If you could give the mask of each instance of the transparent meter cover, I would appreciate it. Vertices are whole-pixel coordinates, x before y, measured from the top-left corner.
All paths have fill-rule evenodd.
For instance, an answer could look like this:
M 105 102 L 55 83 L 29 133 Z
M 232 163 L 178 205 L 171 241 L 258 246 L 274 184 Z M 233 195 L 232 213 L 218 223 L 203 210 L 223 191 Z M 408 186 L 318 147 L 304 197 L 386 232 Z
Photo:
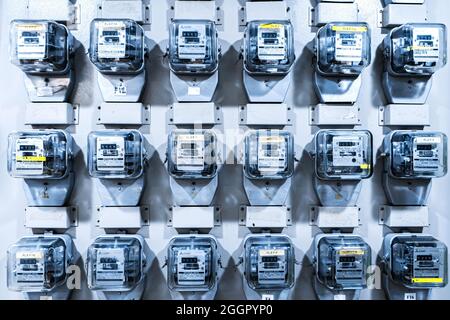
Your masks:
M 293 176 L 294 166 L 294 140 L 293 136 L 290 132 L 277 130 L 252 130 L 247 133 L 244 140 L 244 173 L 247 178 L 252 179 L 285 179 Z
M 447 246 L 443 243 L 430 236 L 418 235 L 412 235 L 410 236 L 399 236 L 392 238 L 390 246 L 390 271 L 392 279 L 396 282 L 404 285 L 410 288 L 421 288 L 444 287 L 448 284 Z
M 37 179 L 61 179 L 66 177 L 71 170 L 72 164 L 72 136 L 63 130 L 34 130 L 30 131 L 11 133 L 8 138 L 8 159 L 7 164 L 9 174 L 14 178 Z
M 293 287 L 294 283 L 295 259 L 294 247 L 289 237 L 282 235 L 252 235 L 247 237 L 244 243 L 244 256 L 245 278 L 247 283 L 252 290 L 281 290 Z
M 393 29 L 385 39 L 385 53 L 387 68 L 388 72 L 394 75 L 406 75 L 427 76 L 431 75 L 441 68 L 445 66 L 447 62 L 447 30 L 445 24 L 432 24 L 425 23 L 423 24 L 407 24 Z
M 67 268 L 72 259 L 72 241 L 69 235 L 46 236 L 30 236 L 22 238 L 15 244 L 10 247 L 7 254 L 7 285 L 10 290 L 25 292 L 48 292 L 65 283 L 67 276 Z
M 188 129 L 179 129 L 171 132 L 168 138 L 168 170 L 171 176 L 177 179 L 210 179 L 216 176 L 218 167 L 217 162 L 217 138 L 215 133 L 210 130 Z
M 426 179 L 444 177 L 447 173 L 447 136 L 441 132 L 407 131 L 394 131 L 391 135 L 386 138 L 386 153 L 389 155 L 387 163 L 389 167 L 388 170 L 390 175 L 395 178 L 406 179 Z
M 174 20 L 170 26 L 169 51 L 169 62 L 170 68 L 174 73 L 189 74 L 195 73 L 200 74 L 209 74 L 213 73 L 218 69 L 219 51 L 218 38 L 215 23 L 208 20 Z
M 22 69 L 25 73 L 34 74 L 65 74 L 70 70 L 71 64 L 71 56 L 73 49 L 73 38 L 67 27 L 54 21 L 36 20 L 12 20 L 10 27 L 10 58 L 12 63 Z
M 168 249 L 167 272 L 168 285 L 171 290 L 180 291 L 208 291 L 214 288 L 216 284 L 218 259 L 217 244 L 216 240 L 211 236 L 179 236 L 174 238 L 170 241 Z
M 143 270 L 145 262 L 143 250 L 143 244 L 144 240 L 141 236 L 113 235 L 99 236 L 92 245 L 88 248 L 86 267 L 87 265 L 87 272 L 88 286 L 91 290 L 112 291 L 129 291 L 135 288 L 144 278 L 144 274 Z
M 88 137 L 88 161 L 89 173 L 92 177 L 104 179 L 136 179 L 143 175 L 144 167 L 144 139 L 142 134 L 136 130 L 105 130 L 101 131 L 91 132 Z
M 317 68 L 318 72 L 327 75 L 358 75 L 371 63 L 371 41 L 369 25 L 365 23 L 339 22 L 332 22 L 319 29 L 316 39 L 316 52 Z
M 366 130 L 320 130 L 315 137 L 315 158 L 316 174 L 319 179 L 328 180 L 354 180 L 367 179 L 371 177 L 373 173 L 373 142 L 372 134 Z
M 91 22 L 90 31 L 90 48 L 89 53 L 91 61 L 100 72 L 107 74 L 136 74 L 143 71 L 145 63 L 145 51 L 144 30 L 136 21 L 128 19 L 95 19 Z
M 287 74 L 291 69 L 295 60 L 294 34 L 292 25 L 290 21 L 253 21 L 248 24 L 245 34 L 244 45 L 244 67 L 247 72 L 251 74 Z
M 359 236 L 324 236 L 318 242 L 315 255 L 317 260 L 317 278 L 321 283 L 331 290 L 355 290 L 367 288 L 367 269 L 371 264 L 371 250 L 368 244 Z

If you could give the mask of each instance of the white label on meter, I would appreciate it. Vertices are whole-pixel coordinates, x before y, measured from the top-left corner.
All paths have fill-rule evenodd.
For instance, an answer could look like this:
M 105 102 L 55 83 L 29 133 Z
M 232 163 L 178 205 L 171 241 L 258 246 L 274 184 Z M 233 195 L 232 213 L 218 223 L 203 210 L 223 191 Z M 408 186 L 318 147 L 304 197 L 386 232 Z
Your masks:
M 44 140 L 37 138 L 23 138 L 17 140 L 16 145 L 16 163 L 15 170 L 21 174 L 30 175 L 42 175 L 44 171 L 44 164 L 47 160 L 44 151 Z
M 23 24 L 17 26 L 17 55 L 18 59 L 23 60 L 35 60 L 44 59 L 46 55 L 46 37 L 47 37 L 45 25 L 41 24 Z
M 258 170 L 261 172 L 276 172 L 281 171 L 286 169 L 287 163 L 287 157 L 286 142 L 283 136 L 275 135 L 273 136 L 263 136 L 259 137 L 258 148 Z
M 124 22 L 120 21 L 101 21 L 97 23 L 98 29 L 98 57 L 102 59 L 117 59 L 124 58 L 126 54 L 126 26 Z
M 272 23 L 274 24 L 261 24 L 258 28 L 258 58 L 261 60 L 270 60 L 274 61 L 283 60 L 286 58 L 286 46 L 285 29 L 284 25 L 280 24 Z
M 368 28 L 364 27 L 341 26 L 333 26 L 332 30 L 335 31 L 336 42 L 335 43 L 335 60 L 343 63 L 360 62 L 363 56 L 363 37 Z
M 205 59 L 206 55 L 206 26 L 201 24 L 180 24 L 178 28 L 178 44 L 178 55 L 179 59 L 196 60 L 200 60 Z
M 333 151 L 333 166 L 340 167 L 338 166 L 353 167 L 361 167 L 364 163 L 364 159 L 362 138 L 355 136 L 334 136 L 333 139 Z
M 183 134 L 176 137 L 176 164 L 179 170 L 190 171 L 200 171 L 204 170 L 205 160 L 205 138 L 203 134 Z
M 98 284 L 115 285 L 122 285 L 125 279 L 125 253 L 123 249 L 117 249 L 108 248 L 104 249 L 100 249 L 97 251 L 96 270 L 96 280 Z
M 415 139 L 416 143 L 417 144 L 441 144 L 442 141 L 440 137 L 418 137 Z
M 125 171 L 125 139 L 122 137 L 98 137 L 96 141 L 97 161 L 97 170 L 102 171 Z
M 429 63 L 438 62 L 439 58 L 439 46 L 440 48 L 439 40 L 439 29 L 435 28 L 419 28 L 413 28 L 413 48 L 412 46 L 413 54 L 413 58 L 415 63 Z

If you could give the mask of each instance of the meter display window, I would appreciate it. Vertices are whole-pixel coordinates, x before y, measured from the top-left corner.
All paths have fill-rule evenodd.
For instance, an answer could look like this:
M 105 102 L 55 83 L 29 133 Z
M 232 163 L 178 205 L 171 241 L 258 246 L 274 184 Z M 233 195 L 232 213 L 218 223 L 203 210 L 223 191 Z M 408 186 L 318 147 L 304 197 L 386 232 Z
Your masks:
M 246 239 L 244 246 L 245 254 L 244 259 L 246 280 L 250 288 L 254 290 L 266 289 L 269 290 L 281 290 L 291 288 L 294 283 L 294 266 L 295 262 L 294 249 L 290 239 L 285 236 L 251 236 Z
M 392 279 L 396 282 L 404 285 L 409 288 L 422 288 L 445 287 L 448 281 L 447 251 L 447 247 L 441 242 L 429 236 L 422 235 L 396 236 L 391 240 L 390 249 L 390 270 Z
M 363 239 L 357 236 L 324 236 L 318 242 L 316 250 L 317 268 L 316 273 L 318 280 L 330 290 L 355 290 L 367 288 L 367 269 L 371 264 L 371 250 L 368 244 L 363 241 Z
M 357 180 L 371 178 L 373 171 L 373 157 L 372 134 L 368 131 L 346 130 L 323 130 L 318 132 L 315 138 L 316 158 L 316 174 L 320 179 L 329 180 Z
M 171 70 L 176 73 L 199 73 L 210 74 L 215 72 L 218 67 L 219 51 L 217 33 L 214 22 L 206 20 L 174 20 L 171 24 L 170 28 L 169 51 L 169 62 Z
M 114 291 L 126 291 L 135 288 L 137 284 L 143 280 L 143 267 L 144 263 L 143 246 L 143 239 L 137 236 L 102 236 L 97 238 L 88 250 L 87 269 L 88 285 L 91 290 Z
M 121 131 L 110 130 L 104 131 L 92 132 L 88 137 L 88 160 L 89 172 L 91 176 L 99 178 L 106 178 L 115 179 L 119 178 L 128 179 L 132 179 L 139 178 L 143 173 L 144 142 L 142 134 L 138 131 L 134 130 L 128 131 Z
M 288 21 L 253 21 L 248 24 L 245 36 L 244 43 L 244 66 L 247 72 L 257 74 L 285 74 L 289 72 L 295 60 L 294 37 L 292 24 Z
M 431 75 L 444 66 L 447 62 L 447 33 L 446 26 L 442 24 L 430 24 L 406 24 L 397 28 L 393 29 L 385 41 L 385 52 L 388 62 L 388 71 L 395 75 Z
M 11 62 L 20 68 L 26 73 L 35 74 L 64 74 L 69 71 L 71 64 L 69 58 L 72 52 L 73 42 L 72 36 L 66 26 L 52 21 L 38 20 L 12 20 L 10 27 L 10 46 Z
M 258 130 L 256 131 L 250 131 L 246 136 L 244 142 L 244 156 L 245 160 L 244 171 L 246 176 L 250 179 L 285 179 L 292 176 L 294 168 L 294 156 L 293 151 L 294 147 L 294 143 L 292 134 L 286 131 L 272 130 Z
M 7 272 L 8 288 L 13 291 L 32 292 L 48 292 L 65 283 L 67 276 L 67 271 L 68 263 L 71 258 L 72 247 L 72 241 L 68 235 L 62 236 L 35 236 L 25 237 L 9 248 L 7 258 Z
M 217 242 L 211 237 L 187 237 L 176 237 L 170 242 L 168 250 L 168 285 L 171 290 L 180 291 L 209 291 L 216 285 L 217 267 Z
M 445 176 L 447 172 L 447 137 L 444 133 L 437 132 L 396 131 L 386 139 L 390 139 L 390 147 L 388 151 L 390 155 L 390 159 L 389 163 L 390 167 L 389 173 L 395 178 L 436 178 Z
M 318 71 L 322 73 L 331 75 L 335 74 L 350 75 L 357 75 L 361 73 L 363 69 L 369 65 L 371 61 L 371 42 L 369 26 L 365 23 L 330 23 L 320 29 L 317 35 L 316 43 L 317 67 Z
M 71 149 L 72 139 L 70 135 L 64 131 L 60 130 L 37 131 L 19 132 L 10 134 L 8 142 L 8 171 L 11 176 L 16 178 L 37 179 L 61 179 L 67 176 L 71 170 L 72 153 Z
M 169 135 L 168 142 L 168 168 L 171 175 L 176 178 L 195 178 L 199 179 L 204 178 L 213 178 L 217 172 L 217 139 L 215 133 L 209 130 L 191 130 L 175 130 Z
M 144 31 L 140 25 L 133 20 L 125 19 L 94 19 L 91 24 L 90 39 L 90 58 L 92 62 L 100 72 L 108 74 L 135 74 L 140 72 L 144 69 L 145 53 Z

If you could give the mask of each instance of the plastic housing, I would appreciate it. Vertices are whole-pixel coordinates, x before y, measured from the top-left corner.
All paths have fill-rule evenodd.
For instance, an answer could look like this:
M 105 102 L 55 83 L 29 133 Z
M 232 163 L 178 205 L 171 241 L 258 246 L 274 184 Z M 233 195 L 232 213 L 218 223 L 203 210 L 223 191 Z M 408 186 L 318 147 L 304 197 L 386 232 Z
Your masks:
M 447 30 L 445 24 L 417 23 L 412 23 L 403 25 L 392 30 L 386 38 L 384 43 L 385 51 L 386 64 L 388 72 L 394 75 L 405 76 L 429 76 L 446 65 L 447 61 Z
M 136 130 L 106 130 L 102 131 L 91 132 L 88 137 L 88 164 L 90 176 L 103 179 L 136 179 L 143 175 L 144 167 L 144 139 L 142 134 Z
M 287 179 L 293 175 L 294 167 L 294 140 L 293 136 L 290 132 L 277 130 L 252 130 L 247 133 L 244 140 L 244 173 L 247 178 L 252 179 Z
M 284 235 L 249 235 L 244 242 L 244 258 L 245 278 L 249 287 L 254 290 L 272 290 L 277 291 L 292 288 L 294 284 L 295 258 L 294 248 L 290 238 Z
M 426 179 L 444 177 L 447 173 L 447 136 L 440 132 L 412 131 L 395 131 L 385 138 L 385 153 L 388 155 L 386 163 L 388 167 L 387 170 L 392 177 L 400 179 Z
M 167 272 L 168 285 L 171 290 L 183 292 L 184 291 L 199 292 L 203 292 L 211 290 L 216 286 L 217 280 L 217 268 L 219 256 L 217 250 L 218 247 L 215 238 L 211 236 L 179 236 L 174 238 L 170 241 L 168 249 Z
M 371 41 L 369 25 L 366 23 L 340 22 L 331 22 L 319 29 L 316 39 L 316 68 L 319 73 L 326 75 L 359 75 L 371 62 Z
M 111 291 L 129 291 L 135 288 L 144 278 L 144 270 L 145 260 L 143 244 L 145 239 L 138 235 L 105 235 L 97 238 L 94 242 L 88 249 L 86 266 L 87 272 L 88 286 L 90 290 Z
M 169 51 L 169 62 L 170 68 L 174 73 L 181 74 L 212 74 L 218 69 L 219 53 L 218 37 L 216 27 L 214 21 L 204 20 L 174 20 L 170 26 Z
M 7 164 L 9 174 L 14 178 L 37 179 L 61 179 L 66 177 L 71 170 L 72 164 L 72 136 L 65 131 L 61 130 L 35 130 L 29 131 L 11 133 L 8 138 L 8 159 Z
M 250 21 L 245 32 L 244 47 L 244 67 L 247 72 L 251 74 L 287 74 L 291 69 L 295 61 L 295 51 L 293 27 L 290 21 L 268 21 Z
M 38 20 L 13 20 L 10 25 L 10 59 L 12 63 L 28 74 L 65 74 L 71 69 L 71 56 L 73 49 L 73 38 L 67 27 L 54 21 Z
M 320 130 L 315 137 L 315 167 L 317 178 L 325 180 L 356 180 L 367 179 L 371 177 L 373 173 L 373 142 L 372 134 L 366 130 Z
M 128 19 L 95 19 L 91 22 L 90 29 L 90 48 L 89 52 L 90 60 L 100 72 L 107 74 L 137 74 L 144 70 L 145 62 L 145 49 L 144 30 L 136 21 Z
M 24 292 L 48 292 L 64 284 L 67 278 L 67 269 L 73 258 L 72 253 L 72 239 L 67 235 L 38 235 L 24 237 L 9 248 L 7 255 L 7 285 L 9 290 Z
M 371 249 L 367 243 L 359 236 L 347 235 L 340 235 L 336 236 L 321 236 L 317 243 L 315 256 L 317 260 L 316 273 L 318 281 L 331 290 L 359 290 L 367 287 L 367 269 L 371 264 Z
M 217 162 L 217 138 L 215 133 L 210 130 L 184 129 L 179 129 L 171 132 L 168 138 L 168 148 L 167 152 L 168 158 L 168 170 L 170 175 L 177 179 L 211 179 L 216 176 L 218 167 Z

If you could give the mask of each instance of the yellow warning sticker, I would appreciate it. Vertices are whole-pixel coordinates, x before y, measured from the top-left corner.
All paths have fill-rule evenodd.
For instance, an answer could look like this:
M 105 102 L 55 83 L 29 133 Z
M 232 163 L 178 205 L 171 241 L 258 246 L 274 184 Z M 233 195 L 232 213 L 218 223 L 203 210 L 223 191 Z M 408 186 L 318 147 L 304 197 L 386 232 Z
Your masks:
M 30 31 L 43 31 L 45 27 L 43 24 L 19 24 L 18 26 L 17 24 L 17 29 L 23 31 L 25 30 Z
M 271 29 L 278 29 L 282 28 L 282 25 L 280 24 L 270 23 L 272 24 L 264 24 L 260 25 L 260 28 Z
M 339 255 L 343 256 L 354 255 L 364 255 L 365 253 L 365 251 L 360 249 L 341 249 L 343 250 L 339 250 Z
M 412 283 L 421 283 L 425 284 L 436 283 L 443 283 L 443 278 L 413 278 L 412 281 Z
M 47 160 L 45 156 L 17 156 L 16 159 L 16 161 L 25 162 L 45 162 Z
M 371 168 L 370 164 L 361 164 L 360 167 L 362 170 L 367 170 Z
M 368 30 L 368 28 L 363 26 L 332 26 L 332 30 L 334 31 L 341 32 L 367 32 Z
M 284 137 L 276 135 L 272 136 L 262 136 L 258 139 L 260 139 L 260 142 L 267 143 L 280 143 L 284 141 Z

